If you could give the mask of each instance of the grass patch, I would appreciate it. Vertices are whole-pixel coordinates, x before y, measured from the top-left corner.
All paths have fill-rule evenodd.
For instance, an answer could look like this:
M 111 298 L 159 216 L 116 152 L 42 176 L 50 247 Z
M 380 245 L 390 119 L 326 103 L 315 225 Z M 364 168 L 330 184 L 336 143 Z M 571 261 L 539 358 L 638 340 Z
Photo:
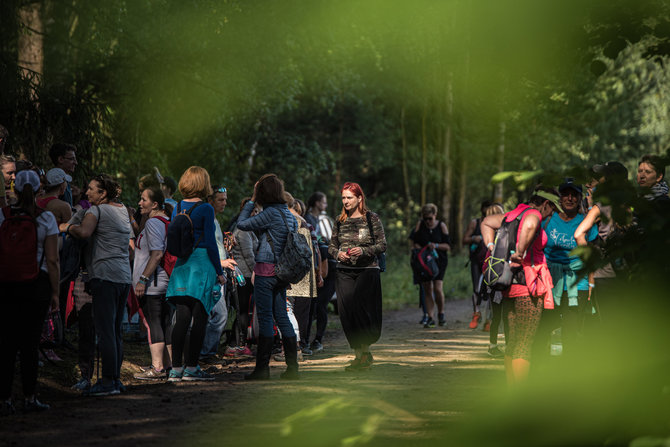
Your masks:
M 410 306 L 418 306 L 419 300 L 419 287 L 413 283 L 409 254 L 401 255 L 390 254 L 387 258 L 387 270 L 382 274 L 383 304 L 385 309 L 398 309 Z M 469 264 L 467 266 L 468 257 L 464 255 L 455 255 L 450 257 L 443 284 L 446 299 L 464 299 L 470 297 L 472 290 Z

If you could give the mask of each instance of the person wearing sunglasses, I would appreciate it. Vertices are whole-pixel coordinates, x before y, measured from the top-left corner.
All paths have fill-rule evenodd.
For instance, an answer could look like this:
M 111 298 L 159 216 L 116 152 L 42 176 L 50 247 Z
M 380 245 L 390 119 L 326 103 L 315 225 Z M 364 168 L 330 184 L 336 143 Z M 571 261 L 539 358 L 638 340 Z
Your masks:
M 416 225 L 412 234 L 411 239 L 414 244 L 414 248 L 420 249 L 426 246 L 431 250 L 435 250 L 438 256 L 437 260 L 439 271 L 436 277 L 432 280 L 423 282 L 422 285 L 425 295 L 425 299 L 426 311 L 428 318 L 424 324 L 425 329 L 435 327 L 435 309 L 437 306 L 437 317 L 439 326 L 445 326 L 443 281 L 448 263 L 448 257 L 447 253 L 451 248 L 451 243 L 446 223 L 437 219 L 438 208 L 435 204 L 427 203 L 421 209 L 421 219 Z

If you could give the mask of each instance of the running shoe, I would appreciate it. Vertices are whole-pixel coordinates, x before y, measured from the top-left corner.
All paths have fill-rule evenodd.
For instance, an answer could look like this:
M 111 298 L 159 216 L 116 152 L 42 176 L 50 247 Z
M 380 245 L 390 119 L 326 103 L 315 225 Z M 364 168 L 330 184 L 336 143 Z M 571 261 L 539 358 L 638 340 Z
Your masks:
M 301 348 L 301 353 L 305 356 L 309 356 L 313 355 L 313 351 L 307 346 L 305 346 Z
M 472 321 L 469 324 L 469 328 L 472 329 L 476 329 L 481 319 L 481 312 L 474 312 L 472 317 Z
M 166 371 L 164 370 L 159 371 L 153 368 L 153 365 L 151 368 L 143 372 L 134 375 L 134 378 L 138 380 L 165 380 L 167 377 Z
M 89 390 L 91 387 L 91 383 L 89 379 L 85 378 L 82 377 L 78 382 L 71 387 L 71 389 L 81 391 L 83 392 Z
M 504 352 L 496 346 L 488 348 L 488 355 L 494 358 L 503 358 L 504 356 Z
M 425 325 L 429 318 L 427 314 L 424 314 L 423 317 L 419 323 L 419 324 L 424 325 Z
M 185 368 L 183 373 L 182 380 L 187 381 L 211 381 L 215 379 L 212 375 L 209 374 L 204 371 L 198 366 L 195 371 L 192 371 L 187 368 Z
M 322 343 L 321 344 L 318 340 L 314 340 L 310 345 L 310 349 L 311 349 L 314 354 L 321 352 L 324 349 Z
M 39 401 L 38 399 L 34 398 L 32 401 L 27 399 L 24 402 L 24 412 L 28 413 L 29 412 L 39 412 L 49 410 L 50 406 Z
M 174 368 L 169 371 L 167 382 L 178 382 L 182 380 L 183 376 L 183 369 L 180 371 L 178 371 Z
M 127 389 L 120 379 L 115 379 L 114 382 L 114 384 L 116 388 L 120 393 L 124 393 L 127 392 Z
M 490 332 L 491 324 L 491 320 L 486 320 L 486 321 L 482 329 L 483 332 Z
M 89 390 L 82 393 L 87 396 L 101 396 L 116 395 L 121 393 L 117 388 L 115 383 L 111 383 L 108 385 L 104 385 L 101 381 L 97 381 Z
M 442 327 L 446 325 L 446 320 L 444 314 L 438 314 L 438 325 Z
M 235 355 L 236 359 L 237 358 L 254 357 L 254 354 L 247 345 L 242 347 L 241 346 Z
M 434 328 L 436 325 L 435 321 L 431 318 L 430 316 L 424 324 L 424 328 Z

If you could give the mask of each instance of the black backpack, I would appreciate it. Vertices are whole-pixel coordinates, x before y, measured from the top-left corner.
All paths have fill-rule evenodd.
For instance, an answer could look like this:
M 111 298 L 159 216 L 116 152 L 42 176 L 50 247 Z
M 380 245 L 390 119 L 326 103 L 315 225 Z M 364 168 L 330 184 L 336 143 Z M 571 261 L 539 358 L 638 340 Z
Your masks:
M 500 228 L 497 230 L 493 248 L 490 257 L 486 260 L 483 273 L 483 282 L 491 289 L 495 291 L 501 291 L 509 289 L 520 269 L 512 269 L 509 261 L 512 253 L 516 248 L 518 230 L 522 217 L 528 209 L 526 209 L 519 214 L 515 219 L 509 222 L 504 217 Z M 529 246 L 530 250 L 534 241 L 534 237 Z
M 168 226 L 167 233 L 167 251 L 178 258 L 188 258 L 202 238 L 204 232 L 197 241 L 194 241 L 194 230 L 193 223 L 190 217 L 191 213 L 199 206 L 205 203 L 201 201 L 196 203 L 186 212 L 181 212 L 181 201 L 177 206 L 177 214 Z
M 278 279 L 286 283 L 295 284 L 302 280 L 312 267 L 312 253 L 304 236 L 296 231 L 291 230 L 282 211 L 278 210 L 288 230 L 287 240 L 283 250 L 278 257 L 274 250 L 273 240 L 267 232 L 266 234 L 268 241 L 277 260 L 275 267 L 275 273 Z

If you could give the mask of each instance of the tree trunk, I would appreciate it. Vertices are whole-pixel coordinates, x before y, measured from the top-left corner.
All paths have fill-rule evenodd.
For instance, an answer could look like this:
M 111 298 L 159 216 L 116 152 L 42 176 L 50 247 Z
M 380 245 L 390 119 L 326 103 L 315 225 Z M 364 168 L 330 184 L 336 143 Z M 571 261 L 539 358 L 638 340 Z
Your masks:
M 461 243 L 466 225 L 465 216 L 466 203 L 467 174 L 468 164 L 466 155 L 461 153 L 461 167 L 459 175 L 460 178 L 458 205 L 456 221 L 456 227 L 451 235 L 455 235 L 455 240 L 452 236 L 452 248 L 457 253 L 461 251 L 462 245 Z
M 421 179 L 421 205 L 425 204 L 427 199 L 427 145 L 426 127 L 427 111 L 427 103 L 426 103 L 423 110 L 421 126 L 422 136 L 422 156 Z
M 31 95 L 33 100 L 37 99 L 37 88 L 41 82 L 44 66 L 43 36 L 44 30 L 42 19 L 42 7 L 41 2 L 33 2 L 27 4 L 19 9 L 19 15 L 20 29 L 18 39 L 18 64 L 21 69 L 23 77 L 29 79 L 32 84 Z
M 410 228 L 412 220 L 410 204 L 411 202 L 411 198 L 409 178 L 407 162 L 407 145 L 405 123 L 405 108 L 402 106 L 400 120 L 401 130 L 402 168 L 404 188 L 405 198 L 405 207 L 404 211 L 406 228 Z
M 499 136 L 499 143 L 497 153 L 497 172 L 504 172 L 504 163 L 505 141 L 506 123 L 501 120 L 499 128 L 500 133 Z M 500 182 L 495 185 L 494 192 L 494 201 L 499 203 L 503 203 L 503 182 Z
M 444 167 L 445 167 L 443 179 L 442 215 L 445 222 L 450 222 L 451 210 L 451 191 L 450 189 L 453 172 L 452 166 L 450 161 L 451 153 L 452 132 L 453 112 L 453 75 L 449 72 L 446 101 L 446 124 L 444 140 L 443 153 Z

